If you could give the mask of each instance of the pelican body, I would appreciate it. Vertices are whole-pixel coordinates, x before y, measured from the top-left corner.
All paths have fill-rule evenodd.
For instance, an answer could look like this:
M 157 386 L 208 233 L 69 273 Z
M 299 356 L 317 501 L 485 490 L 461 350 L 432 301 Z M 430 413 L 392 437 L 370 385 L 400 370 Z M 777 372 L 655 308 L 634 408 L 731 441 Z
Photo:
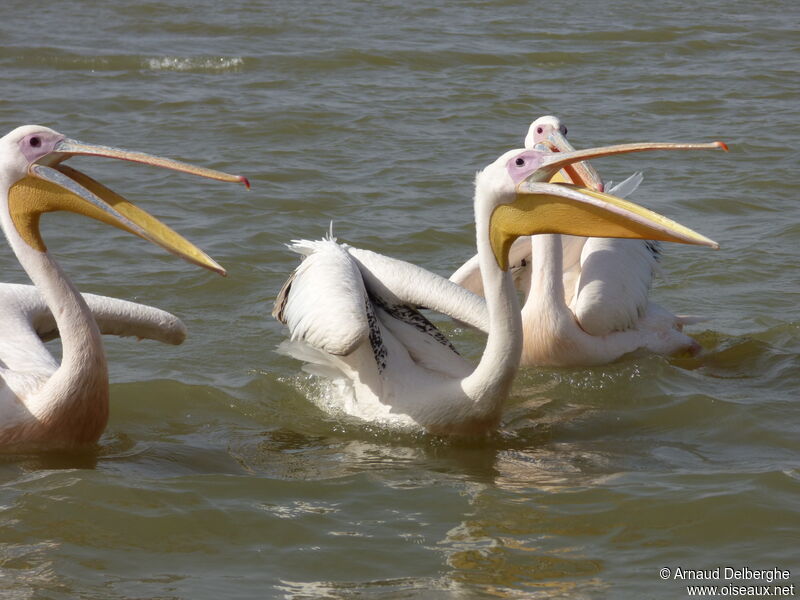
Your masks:
M 282 351 L 305 362 L 307 370 L 334 380 L 338 410 L 366 421 L 393 427 L 422 429 L 435 434 L 476 435 L 495 429 L 519 364 L 523 341 L 521 315 L 509 263 L 509 251 L 518 237 L 549 233 L 655 239 L 714 246 L 712 241 L 661 216 L 613 196 L 583 188 L 546 183 L 560 168 L 594 157 L 664 146 L 638 144 L 556 154 L 528 149 L 508 151 L 476 176 L 474 204 L 478 258 L 484 299 L 447 280 L 414 265 L 327 240 L 295 242 L 292 247 L 305 257 L 278 295 L 273 314 L 289 328 L 290 340 L 281 345 Z M 420 305 L 487 330 L 486 345 L 477 366 L 460 356 L 447 338 L 415 309 Z
M 667 355 L 700 351 L 698 343 L 681 330 L 690 319 L 676 316 L 649 300 L 649 292 L 658 264 L 660 245 L 656 240 L 614 239 L 553 234 L 519 238 L 511 250 L 512 265 L 518 289 L 523 293 L 522 320 L 524 339 L 521 364 L 529 366 L 586 366 L 606 364 L 638 350 Z M 568 153 L 575 150 L 566 139 L 567 127 L 554 116 L 544 116 L 532 122 L 525 140 L 526 148 Z M 553 181 L 577 184 L 601 193 L 606 187 L 596 170 L 587 162 L 580 162 L 568 166 L 553 177 Z M 477 293 L 482 294 L 476 256 L 451 275 L 451 280 Z M 637 188 L 642 176 L 638 173 L 608 191 L 619 196 L 626 196 Z
M 106 427 L 109 409 L 108 370 L 100 333 L 146 337 L 179 344 L 186 330 L 176 317 L 154 308 L 113 299 L 80 294 L 47 249 L 38 228 L 42 213 L 65 210 L 88 216 L 117 227 L 155 243 L 193 263 L 224 275 L 224 269 L 206 254 L 165 225 L 88 176 L 61 163 L 75 155 L 94 155 L 145 163 L 225 181 L 247 182 L 244 178 L 146 154 L 76 142 L 49 128 L 31 125 L 17 128 L 0 139 L 0 225 L 13 252 L 35 286 L 0 284 L 0 450 L 24 448 L 65 448 L 95 443 Z M 48 351 L 43 342 L 58 335 L 63 343 L 60 365 Z

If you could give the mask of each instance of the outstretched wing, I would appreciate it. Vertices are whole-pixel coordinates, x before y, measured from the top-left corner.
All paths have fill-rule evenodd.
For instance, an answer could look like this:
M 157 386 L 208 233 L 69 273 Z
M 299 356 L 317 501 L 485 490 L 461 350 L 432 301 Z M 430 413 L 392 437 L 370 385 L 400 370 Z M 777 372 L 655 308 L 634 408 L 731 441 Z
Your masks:
M 52 369 L 57 364 L 43 343 L 60 336 L 54 318 L 37 288 L 30 285 L 3 283 L 0 287 L 0 360 L 11 370 L 27 370 L 40 366 Z M 186 329 L 180 319 L 165 311 L 138 303 L 92 294 L 82 294 L 103 334 L 151 339 L 171 344 L 180 344 L 185 339 Z
M 480 323 L 484 317 L 471 304 L 483 306 L 483 300 L 440 277 L 412 264 L 386 257 L 373 252 L 356 249 L 328 240 L 295 242 L 289 247 L 306 256 L 278 293 L 272 315 L 288 326 L 292 342 L 302 342 L 314 349 L 332 355 L 347 356 L 369 342 L 378 372 L 382 372 L 390 361 L 405 360 L 400 355 L 405 355 L 418 365 L 442 372 L 463 372 L 466 364 L 444 334 L 417 309 L 421 305 Z M 311 362 L 314 357 L 295 345 L 288 353 Z M 328 362 L 317 357 L 319 365 Z
M 382 255 L 371 251 L 348 247 L 347 250 L 358 265 L 369 293 L 377 298 L 384 304 L 395 306 L 401 305 L 410 308 L 426 308 L 444 315 L 483 331 L 488 331 L 488 314 L 484 299 L 454 282 L 411 263 Z

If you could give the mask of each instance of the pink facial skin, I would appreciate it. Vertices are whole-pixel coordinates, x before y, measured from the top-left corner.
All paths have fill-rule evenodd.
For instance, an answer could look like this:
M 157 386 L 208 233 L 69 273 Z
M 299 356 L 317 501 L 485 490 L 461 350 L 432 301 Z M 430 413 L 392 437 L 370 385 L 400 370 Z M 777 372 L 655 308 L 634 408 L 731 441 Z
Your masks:
M 19 143 L 21 152 L 25 157 L 29 164 L 31 164 L 48 154 L 54 152 L 57 144 L 65 137 L 61 135 L 47 132 L 39 132 L 30 134 L 21 139 Z
M 515 185 L 517 185 L 526 179 L 535 171 L 540 167 L 542 163 L 543 153 L 535 150 L 525 150 L 508 160 L 506 164 L 506 169 Z

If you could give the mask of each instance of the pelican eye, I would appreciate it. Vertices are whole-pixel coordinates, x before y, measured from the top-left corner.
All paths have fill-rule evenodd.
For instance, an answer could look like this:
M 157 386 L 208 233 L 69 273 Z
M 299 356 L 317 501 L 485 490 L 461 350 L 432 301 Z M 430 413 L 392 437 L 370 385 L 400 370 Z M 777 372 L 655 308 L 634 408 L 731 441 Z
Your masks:
M 536 133 L 538 134 L 542 134 L 543 132 L 543 127 L 539 126 L 538 128 L 537 126 Z
M 29 143 L 31 147 L 37 148 L 41 147 L 42 143 L 42 142 L 41 138 L 37 136 L 34 136 L 30 138 Z
M 522 166 L 525 164 L 525 160 L 523 158 L 519 157 L 515 160 L 515 164 L 518 166 Z

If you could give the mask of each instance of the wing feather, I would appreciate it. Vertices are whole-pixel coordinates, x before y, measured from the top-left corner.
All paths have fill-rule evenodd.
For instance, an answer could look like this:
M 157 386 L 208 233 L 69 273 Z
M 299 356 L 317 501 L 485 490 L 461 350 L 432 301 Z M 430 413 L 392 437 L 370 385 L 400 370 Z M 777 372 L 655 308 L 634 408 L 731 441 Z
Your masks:
M 370 331 L 366 306 L 368 299 L 361 273 L 356 263 L 344 248 L 331 239 L 315 241 L 295 241 L 289 247 L 305 257 L 278 294 L 273 314 L 278 320 L 288 326 L 291 339 L 304 341 L 315 348 L 336 355 L 347 355 L 368 338 Z
M 648 296 L 658 266 L 659 242 L 644 240 L 587 238 L 582 248 L 573 293 L 567 290 L 566 299 L 582 329 L 592 335 L 599 336 L 632 328 L 646 313 L 649 301 Z M 636 172 L 618 184 L 607 186 L 608 192 L 619 197 L 627 197 L 637 189 L 643 180 L 642 173 Z M 567 281 L 567 256 L 565 247 L 565 290 Z
M 634 327 L 636 322 L 645 314 L 649 302 L 648 297 L 657 262 L 646 241 L 618 239 L 589 238 L 584 246 L 581 258 L 581 270 L 575 297 L 571 308 L 582 329 L 591 335 L 600 336 Z
M 166 311 L 139 303 L 94 294 L 84 293 L 82 295 L 94 317 L 102 334 L 153 340 L 176 345 L 182 343 L 186 336 L 186 328 L 179 318 Z M 6 310 L 12 311 L 15 319 L 28 324 L 42 341 L 48 341 L 59 337 L 54 318 L 38 289 L 31 285 L 0 283 L 0 297 Z
M 38 289 L 31 285 L 2 283 L 0 287 L 0 330 L 2 334 L 0 341 L 0 359 L 8 369 L 24 371 L 39 367 L 48 369 L 57 367 L 57 363 L 43 342 L 57 338 L 59 334 L 54 318 Z M 92 294 L 82 294 L 94 317 L 102 334 L 136 337 L 140 339 L 151 339 L 171 344 L 179 344 L 186 338 L 186 329 L 180 319 L 165 311 L 138 303 Z
M 440 313 L 483 331 L 488 331 L 488 314 L 483 298 L 436 274 L 410 263 L 381 255 L 371 251 L 348 247 L 348 252 L 354 257 L 363 276 L 365 284 L 370 294 L 379 298 L 383 304 L 391 306 L 404 305 L 414 308 L 423 307 Z

